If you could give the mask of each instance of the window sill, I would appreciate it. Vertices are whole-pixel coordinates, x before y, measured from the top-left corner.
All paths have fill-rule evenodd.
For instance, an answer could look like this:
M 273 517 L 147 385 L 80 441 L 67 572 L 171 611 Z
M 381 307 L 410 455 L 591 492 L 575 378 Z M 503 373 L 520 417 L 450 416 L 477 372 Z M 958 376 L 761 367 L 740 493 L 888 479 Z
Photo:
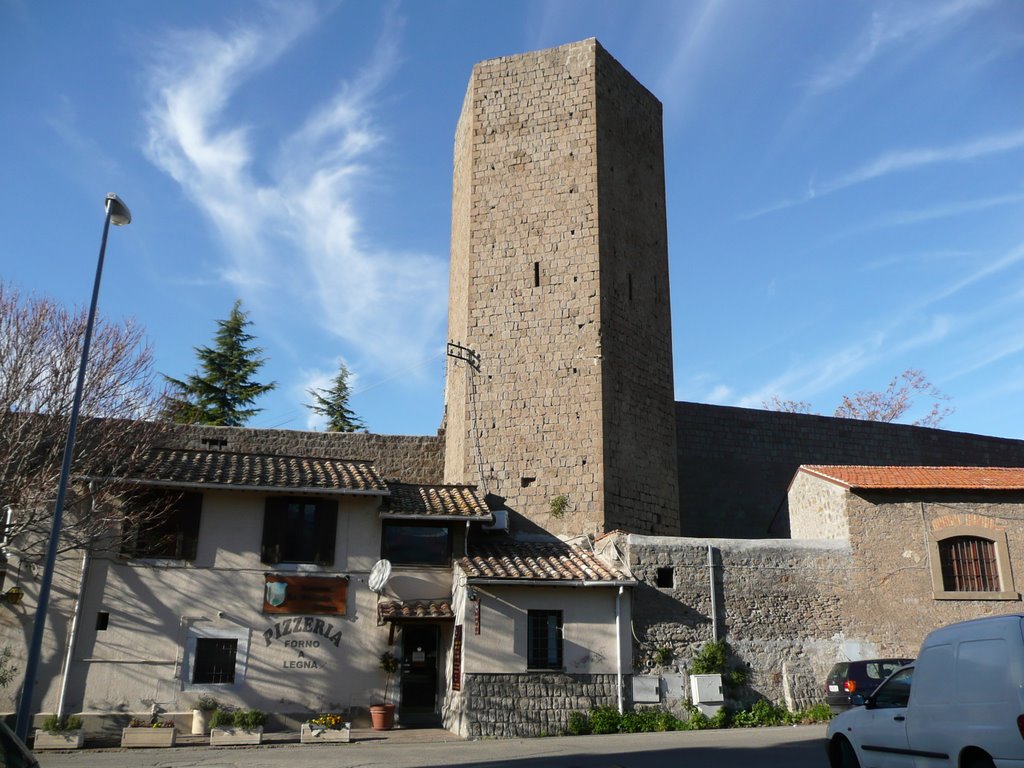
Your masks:
M 310 563 L 278 562 L 280 563 L 265 563 L 263 564 L 276 571 L 298 573 L 330 573 L 334 572 L 333 566 L 321 565 Z
M 1011 591 L 1005 592 L 971 592 L 949 591 L 933 591 L 933 599 L 938 600 L 979 601 L 1020 601 L 1021 597 L 1019 593 Z
M 559 673 L 565 673 L 565 667 L 553 668 L 538 668 L 528 667 L 525 672 L 529 674 L 540 673 L 550 673 L 554 672 Z

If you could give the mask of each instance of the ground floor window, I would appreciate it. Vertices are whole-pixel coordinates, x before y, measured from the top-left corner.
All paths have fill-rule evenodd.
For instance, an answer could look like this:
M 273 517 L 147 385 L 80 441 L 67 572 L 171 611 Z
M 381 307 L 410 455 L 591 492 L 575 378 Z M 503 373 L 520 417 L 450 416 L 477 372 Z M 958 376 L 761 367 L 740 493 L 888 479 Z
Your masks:
M 946 600 L 1019 600 L 1020 596 L 1015 590 L 1005 531 L 980 525 L 947 525 L 933 532 L 929 546 L 934 598 Z
M 182 689 L 198 692 L 240 688 L 244 682 L 246 673 L 250 631 L 240 627 L 227 627 L 213 623 L 202 622 L 190 626 L 186 636 L 181 677 Z
M 197 638 L 192 680 L 192 684 L 234 684 L 237 649 L 237 639 L 209 638 Z
M 562 658 L 562 640 L 563 618 L 562 611 L 550 610 L 529 610 L 528 615 L 528 669 L 561 669 L 563 665 Z

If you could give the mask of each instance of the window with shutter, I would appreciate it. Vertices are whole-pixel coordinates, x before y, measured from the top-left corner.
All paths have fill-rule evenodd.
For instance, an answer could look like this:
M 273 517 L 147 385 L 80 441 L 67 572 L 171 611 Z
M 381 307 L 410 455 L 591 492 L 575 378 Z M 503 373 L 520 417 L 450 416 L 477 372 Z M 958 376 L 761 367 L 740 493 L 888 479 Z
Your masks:
M 295 497 L 270 497 L 266 500 L 261 551 L 261 560 L 266 564 L 289 563 L 305 563 L 326 566 L 333 565 L 336 545 L 337 503 L 331 500 Z
M 203 498 L 201 493 L 152 492 L 141 495 L 130 501 L 131 510 L 127 513 L 121 550 L 123 554 L 134 558 L 157 559 L 195 560 L 197 552 Z

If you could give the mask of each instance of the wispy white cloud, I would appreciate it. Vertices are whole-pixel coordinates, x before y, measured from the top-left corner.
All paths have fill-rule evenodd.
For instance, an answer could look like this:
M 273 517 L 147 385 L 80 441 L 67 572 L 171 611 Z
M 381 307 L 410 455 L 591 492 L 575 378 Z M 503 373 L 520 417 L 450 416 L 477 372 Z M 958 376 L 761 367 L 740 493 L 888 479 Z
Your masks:
M 236 286 L 248 302 L 262 303 L 271 311 L 300 306 L 307 317 L 341 339 L 367 363 L 385 369 L 397 360 L 416 361 L 435 351 L 427 348 L 443 323 L 447 285 L 444 261 L 425 254 L 395 252 L 375 244 L 364 229 L 357 204 L 378 151 L 387 144 L 386 132 L 375 122 L 375 99 L 398 64 L 397 21 L 390 18 L 370 60 L 294 126 L 273 153 L 259 153 L 249 135 L 256 127 L 240 123 L 230 109 L 235 94 L 275 63 L 318 24 L 315 6 L 299 2 L 270 7 L 265 21 L 238 26 L 228 33 L 178 32 L 165 39 L 150 73 L 154 97 L 148 112 L 147 156 L 176 181 L 213 224 L 226 246 L 227 258 L 221 277 Z
M 926 44 L 947 35 L 977 12 L 992 4 L 992 0 L 953 0 L 945 3 L 913 3 L 873 12 L 867 24 L 854 43 L 807 81 L 807 89 L 815 95 L 840 87 L 854 79 L 891 51 L 905 52 L 913 43 Z
M 896 173 L 904 172 L 942 163 L 963 162 L 991 155 L 1013 151 L 1024 147 L 1024 128 L 1016 131 L 981 137 L 958 144 L 935 147 L 911 148 L 886 152 L 848 172 L 817 184 L 810 184 L 807 191 L 802 195 L 781 200 L 741 216 L 741 220 L 748 220 L 797 206 L 844 189 Z

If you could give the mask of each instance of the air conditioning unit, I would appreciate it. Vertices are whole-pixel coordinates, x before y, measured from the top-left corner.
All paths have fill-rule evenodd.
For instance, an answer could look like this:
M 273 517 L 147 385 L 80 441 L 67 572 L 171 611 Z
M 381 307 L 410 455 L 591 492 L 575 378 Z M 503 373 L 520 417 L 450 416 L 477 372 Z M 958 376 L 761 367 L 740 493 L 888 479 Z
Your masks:
M 494 532 L 507 533 L 509 529 L 509 511 L 505 509 L 491 511 L 494 518 L 492 522 L 482 524 L 481 529 L 486 532 Z

